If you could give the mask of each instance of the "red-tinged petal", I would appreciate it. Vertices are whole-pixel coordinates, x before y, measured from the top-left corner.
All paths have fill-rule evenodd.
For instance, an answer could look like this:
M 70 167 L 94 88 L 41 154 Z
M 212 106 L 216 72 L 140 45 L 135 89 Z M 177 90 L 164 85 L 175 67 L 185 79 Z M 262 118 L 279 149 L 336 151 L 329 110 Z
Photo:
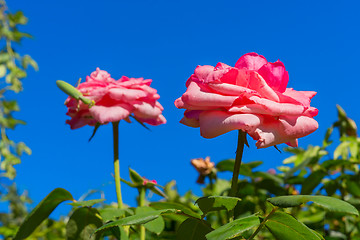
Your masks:
M 218 107 L 228 107 L 232 105 L 233 103 L 238 97 L 234 96 L 224 96 L 219 94 L 213 93 L 203 85 L 200 83 L 192 82 L 191 81 L 187 90 L 183 95 L 181 99 L 185 103 L 189 105 L 196 106 L 202 106 L 207 107 L 205 106 Z
M 157 118 L 157 116 L 161 115 L 162 111 L 154 104 L 155 105 L 152 105 L 146 102 L 138 102 L 140 103 L 133 104 L 134 108 L 133 112 L 135 116 L 142 119 Z
M 243 69 L 244 70 L 239 70 L 237 81 L 246 82 L 248 82 L 248 88 L 252 89 L 256 91 L 260 94 L 261 97 L 269 99 L 274 101 L 279 102 L 279 98 L 276 92 L 270 87 L 268 85 L 264 79 L 257 72 L 245 70 Z M 238 84 L 236 85 L 241 85 L 239 84 Z
M 310 99 L 312 99 L 317 93 L 318 92 L 312 91 L 297 91 L 303 94 Z
M 174 103 L 176 107 L 180 109 L 197 110 L 214 110 L 220 108 L 218 107 L 214 107 L 208 106 L 210 107 L 204 106 L 193 106 L 186 103 L 182 100 L 182 97 L 181 97 L 177 99 L 176 99 Z
M 290 104 L 273 102 L 267 99 L 265 99 L 257 98 L 257 99 L 254 104 L 234 105 L 236 106 L 230 107 L 228 111 L 234 113 L 244 113 L 261 114 L 274 116 L 287 115 L 294 115 L 296 116 L 303 115 L 304 111 L 304 107 L 302 106 Z M 252 101 L 255 98 L 251 97 Z
M 157 101 L 156 100 L 155 104 L 162 112 L 164 110 L 163 106 Z
M 98 68 L 97 67 L 96 71 L 92 72 L 90 76 L 91 77 L 87 77 L 86 81 L 90 81 L 94 80 L 96 81 L 111 82 L 115 81 L 115 80 L 111 78 L 109 73 L 103 70 L 101 70 Z
M 254 90 L 244 87 L 231 84 L 223 83 L 209 83 L 208 86 L 209 87 L 217 92 L 221 94 L 234 96 L 249 95 L 258 95 L 258 93 Z
M 151 125 L 155 126 L 159 125 L 164 124 L 167 122 L 164 116 L 162 115 L 160 115 L 156 118 L 147 118 L 149 119 L 138 118 L 140 121 Z
M 262 66 L 258 71 L 258 72 L 265 80 L 270 87 L 276 91 L 283 92 L 285 91 L 289 80 L 289 76 L 287 70 L 286 72 L 284 64 L 280 61 L 276 61 L 278 62 L 272 63 L 268 62 L 268 63 Z
M 89 111 L 93 117 L 95 119 L 99 122 L 103 124 L 109 122 L 114 122 L 119 121 L 129 116 L 130 113 L 132 109 L 132 107 L 126 104 L 117 104 L 119 105 L 109 106 L 96 105 L 90 108 Z
M 188 118 L 200 120 L 199 119 L 200 114 L 204 111 L 200 110 L 187 110 L 184 112 L 184 116 Z
M 303 106 L 299 105 L 292 104 L 286 103 L 280 103 L 276 102 L 263 98 L 262 98 L 255 96 L 251 96 L 249 99 L 253 101 L 260 106 L 265 110 L 263 113 L 264 114 L 276 116 L 285 115 L 302 115 L 302 114 L 305 110 Z
M 291 88 L 287 88 L 285 92 L 282 94 L 285 96 L 292 98 L 292 99 L 306 107 L 310 107 L 310 99 L 307 95 L 302 92 L 294 90 Z
M 188 118 L 184 116 L 180 121 L 180 123 L 181 123 L 187 126 L 196 128 L 201 126 L 200 125 L 200 124 L 198 119 L 190 118 Z
M 182 97 L 181 97 L 177 99 L 176 99 L 174 103 L 176 107 L 177 108 L 182 109 L 180 108 L 184 108 L 185 104 L 182 100 Z
M 252 52 L 254 53 L 248 53 L 244 55 L 236 62 L 235 67 L 240 69 L 244 68 L 248 70 L 253 70 L 257 71 L 259 69 L 265 64 L 267 63 L 267 61 L 265 57 L 256 53 Z
M 293 139 L 295 140 L 292 140 L 288 142 L 286 142 L 287 145 L 293 147 L 298 147 L 298 139 Z
M 309 107 L 303 114 L 303 115 L 313 117 L 317 116 L 318 112 L 318 109 L 317 109 L 313 107 Z
M 224 67 L 225 64 L 221 65 L 220 64 L 221 68 L 220 68 L 207 65 L 203 66 L 197 66 L 194 72 L 193 78 L 191 79 L 195 80 L 197 79 L 197 80 L 202 83 L 219 82 L 223 75 L 227 73 L 231 68 L 232 67 Z
M 109 95 L 112 99 L 116 100 L 127 101 L 133 101 L 147 96 L 147 93 L 141 90 L 133 89 L 122 88 L 116 87 L 118 88 L 113 88 L 109 89 Z
M 200 114 L 200 131 L 201 135 L 205 138 L 213 138 L 233 130 L 242 130 L 246 132 L 254 132 L 256 128 L 260 125 L 262 121 L 262 117 L 257 115 L 251 114 L 230 114 L 223 111 L 205 111 Z
M 313 118 L 305 116 L 295 117 L 287 116 L 278 119 L 266 118 L 252 136 L 254 139 L 258 139 L 256 146 L 259 148 L 264 148 L 275 145 L 294 141 L 295 139 L 303 137 L 315 131 L 318 127 L 318 123 Z

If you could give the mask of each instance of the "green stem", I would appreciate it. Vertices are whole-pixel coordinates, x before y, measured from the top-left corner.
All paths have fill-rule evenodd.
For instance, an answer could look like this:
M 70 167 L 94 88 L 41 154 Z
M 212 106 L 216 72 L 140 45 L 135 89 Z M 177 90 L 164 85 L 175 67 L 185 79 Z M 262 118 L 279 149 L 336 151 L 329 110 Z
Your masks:
M 273 208 L 271 212 L 270 212 L 268 216 L 265 217 L 265 218 L 258 227 L 255 231 L 248 239 L 248 240 L 252 240 L 258 233 L 263 227 L 268 219 L 275 213 L 278 208 L 279 207 L 274 207 L 276 208 Z
M 144 187 L 140 187 L 139 189 L 138 187 L 139 193 L 139 206 L 141 207 L 145 205 L 145 198 L 146 188 Z M 140 240 L 145 240 L 146 232 L 145 228 L 143 224 L 141 224 L 140 227 Z
M 118 128 L 119 122 L 113 122 L 113 138 L 114 158 L 114 169 L 115 177 L 114 175 L 115 181 L 116 190 L 118 205 L 118 207 L 120 210 L 123 206 L 121 191 L 120 178 L 120 173 L 119 154 L 119 137 Z
M 236 153 L 235 163 L 233 172 L 231 188 L 229 196 L 236 197 L 238 190 L 238 180 L 239 172 L 241 164 L 244 146 L 245 143 L 246 133 L 241 130 L 239 130 L 238 137 L 238 143 Z

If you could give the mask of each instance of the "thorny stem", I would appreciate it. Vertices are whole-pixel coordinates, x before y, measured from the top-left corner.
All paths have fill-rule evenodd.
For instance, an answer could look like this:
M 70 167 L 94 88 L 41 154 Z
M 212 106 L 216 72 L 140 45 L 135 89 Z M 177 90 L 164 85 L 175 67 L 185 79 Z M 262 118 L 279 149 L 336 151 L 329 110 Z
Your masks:
M 246 133 L 241 130 L 239 130 L 238 133 L 238 142 L 237 146 L 235 162 L 232 179 L 231 188 L 229 196 L 234 197 L 236 197 L 238 190 L 238 180 L 239 174 L 242 158 L 244 146 L 246 142 Z M 234 217 L 234 210 L 232 210 L 229 215 L 229 220 L 230 222 L 233 221 Z
M 233 172 L 231 188 L 230 192 L 230 196 L 235 197 L 238 191 L 238 180 L 239 172 L 241 164 L 244 146 L 245 143 L 246 133 L 241 130 L 239 130 L 238 137 L 238 143 L 236 153 L 235 163 Z
M 120 178 L 120 173 L 119 154 L 119 137 L 118 128 L 119 122 L 113 122 L 113 138 L 114 158 L 114 174 L 117 198 L 118 203 L 118 207 L 120 210 L 123 206 L 121 191 Z
M 248 240 L 252 240 L 258 233 L 263 227 L 268 219 L 275 213 L 278 208 L 279 207 L 274 207 L 271 212 L 270 212 L 268 216 L 265 217 L 265 218 L 258 227 L 255 231 L 248 239 Z

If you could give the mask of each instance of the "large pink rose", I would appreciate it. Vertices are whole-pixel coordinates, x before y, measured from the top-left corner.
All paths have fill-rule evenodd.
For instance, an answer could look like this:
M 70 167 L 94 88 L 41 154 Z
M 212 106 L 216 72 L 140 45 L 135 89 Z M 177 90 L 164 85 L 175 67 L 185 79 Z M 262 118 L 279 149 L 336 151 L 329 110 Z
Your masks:
M 108 72 L 98 69 L 90 75 L 86 77 L 86 82 L 80 84 L 77 88 L 85 97 L 95 102 L 95 105 L 90 108 L 84 103 L 73 98 L 68 97 L 65 103 L 68 108 L 67 114 L 72 118 L 66 121 L 70 126 L 72 130 L 87 125 L 94 126 L 97 122 L 104 124 L 111 122 L 115 122 L 123 119 L 129 122 L 129 115 L 132 114 L 140 121 L 153 125 L 166 124 L 166 120 L 162 114 L 163 108 L 158 101 L 160 97 L 156 90 L 150 87 L 152 80 L 140 78 L 130 78 L 123 76 L 118 80 L 114 80 Z
M 180 122 L 190 127 L 200 127 L 201 135 L 206 138 L 213 138 L 230 131 L 238 129 L 248 133 L 253 139 L 257 140 L 256 147 L 263 148 L 283 143 L 294 147 L 298 145 L 297 139 L 313 132 L 318 128 L 318 123 L 313 118 L 319 111 L 315 108 L 310 106 L 310 99 L 317 94 L 312 91 L 296 91 L 291 88 L 287 88 L 289 77 L 283 63 L 279 61 L 273 63 L 269 62 L 262 56 L 255 53 L 248 53 L 241 57 L 233 67 L 220 63 L 215 66 L 198 66 L 195 71 L 186 82 L 187 90 L 182 96 L 175 101 L 176 107 L 186 109 L 184 116 Z

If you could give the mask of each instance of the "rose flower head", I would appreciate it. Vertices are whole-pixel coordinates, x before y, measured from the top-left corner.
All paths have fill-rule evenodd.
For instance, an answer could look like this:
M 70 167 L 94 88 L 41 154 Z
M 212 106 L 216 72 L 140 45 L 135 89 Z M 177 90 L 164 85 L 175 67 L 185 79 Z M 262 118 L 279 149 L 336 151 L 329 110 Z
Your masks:
M 200 134 L 206 138 L 213 138 L 233 130 L 241 130 L 249 134 L 256 142 L 257 148 L 263 148 L 283 143 L 295 147 L 299 145 L 297 139 L 305 136 L 315 131 L 318 127 L 318 122 L 312 118 L 318 114 L 318 109 L 310 106 L 310 99 L 317 94 L 312 91 L 297 91 L 287 87 L 289 76 L 283 63 L 279 60 L 273 63 L 269 62 L 262 56 L 255 53 L 244 54 L 236 63 L 234 68 L 223 63 L 219 63 L 215 66 L 198 66 L 186 83 L 187 91 L 174 102 L 177 108 L 185 109 L 184 116 L 180 122 L 190 127 L 200 127 Z
M 78 85 L 77 88 L 85 97 L 93 101 L 95 105 L 90 107 L 81 101 L 68 97 L 64 104 L 68 107 L 67 115 L 72 118 L 66 121 L 72 129 L 80 128 L 86 125 L 94 126 L 98 123 L 103 124 L 123 120 L 130 121 L 128 116 L 132 116 L 141 122 L 147 123 L 151 125 L 158 125 L 166 123 L 166 119 L 162 114 L 163 108 L 159 102 L 157 101 L 160 97 L 156 89 L 150 87 L 152 80 L 140 78 L 129 78 L 124 76 L 117 80 L 113 79 L 108 72 L 98 69 L 90 75 L 86 77 L 86 81 Z
M 205 159 L 201 158 L 193 159 L 191 160 L 191 164 L 192 164 L 200 175 L 199 176 L 197 180 L 197 183 L 202 184 L 204 183 L 205 177 L 211 174 L 213 170 L 215 165 L 214 163 L 210 161 L 210 157 L 206 157 Z

